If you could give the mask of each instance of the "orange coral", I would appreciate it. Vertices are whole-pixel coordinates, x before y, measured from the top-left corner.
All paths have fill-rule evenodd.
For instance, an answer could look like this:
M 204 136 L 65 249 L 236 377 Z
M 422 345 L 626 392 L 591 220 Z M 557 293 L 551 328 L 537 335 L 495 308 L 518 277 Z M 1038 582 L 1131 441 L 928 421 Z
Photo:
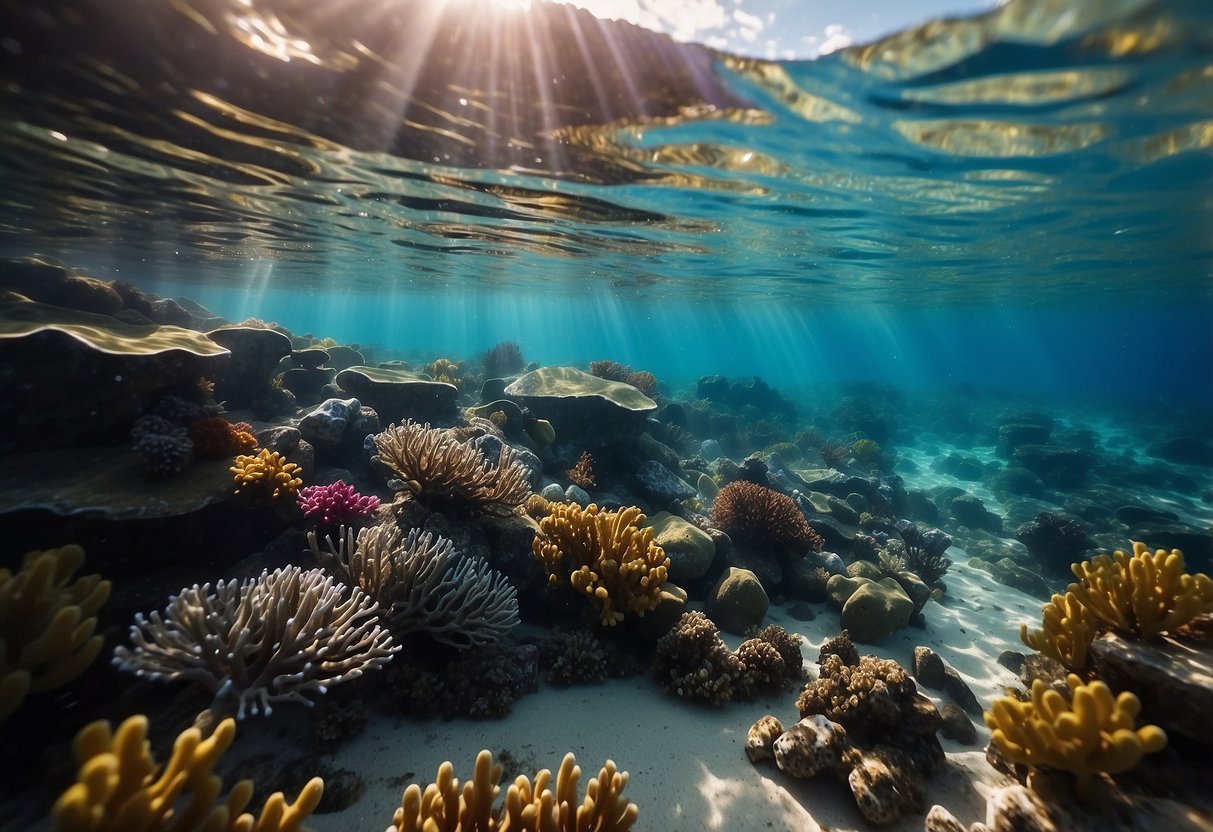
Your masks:
M 751 545 L 772 547 L 783 553 L 802 554 L 807 551 L 820 551 L 824 541 L 808 524 L 800 510 L 792 499 L 786 495 L 750 482 L 740 481 L 726 485 L 718 494 L 713 505 L 713 523 L 739 542 Z
M 256 484 L 271 492 L 271 496 L 276 499 L 284 494 L 296 497 L 303 482 L 297 475 L 300 469 L 297 464 L 288 462 L 279 452 L 263 449 L 255 456 L 239 455 L 230 469 L 233 474 L 236 485 L 235 493 L 240 493 L 245 486 Z
M 221 417 L 207 417 L 191 423 L 188 428 L 188 435 L 193 444 L 193 453 L 196 458 L 212 459 L 226 457 L 254 450 L 257 444 L 256 437 L 248 430 L 241 428 L 247 424 L 234 425 Z

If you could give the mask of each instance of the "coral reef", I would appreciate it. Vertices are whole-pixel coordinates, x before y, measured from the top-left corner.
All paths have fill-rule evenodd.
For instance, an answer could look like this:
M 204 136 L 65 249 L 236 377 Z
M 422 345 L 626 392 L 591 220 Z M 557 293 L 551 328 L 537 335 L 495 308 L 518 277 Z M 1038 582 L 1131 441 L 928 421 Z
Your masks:
M 463 369 L 460 364 L 445 358 L 439 358 L 425 366 L 425 373 L 434 380 L 459 387 L 463 382 Z
M 444 656 L 432 670 L 408 664 L 386 674 L 386 684 L 392 703 L 404 711 L 423 718 L 440 714 L 447 719 L 463 716 L 478 718 L 498 718 L 508 713 L 517 699 L 538 690 L 538 648 L 533 645 L 516 645 L 494 644 L 463 651 L 453 660 Z
M 502 341 L 487 350 L 481 357 L 480 362 L 486 379 L 499 378 L 516 374 L 523 370 L 525 362 L 520 345 L 511 341 Z
M 448 504 L 504 515 L 523 503 L 531 493 L 528 469 L 516 462 L 513 450 L 504 444 L 495 463 L 489 461 L 474 445 L 458 442 L 444 430 L 409 421 L 392 426 L 373 437 L 377 451 L 371 461 L 400 482 L 402 488 L 425 505 Z
M 483 559 L 458 556 L 450 540 L 413 529 L 404 540 L 397 525 L 383 524 L 361 529 L 355 538 L 353 529 L 340 528 L 336 547 L 328 536 L 323 550 L 314 531 L 308 534 L 309 545 L 316 558 L 343 581 L 357 586 L 379 605 L 394 633 L 424 632 L 437 641 L 461 648 L 496 641 L 519 622 L 517 591 L 503 575 L 489 568 Z
M 344 587 L 318 569 L 305 571 L 291 566 L 237 584 L 235 580 L 186 588 L 171 599 L 163 614 L 137 615 L 129 633 L 134 647 L 116 647 L 113 664 L 146 679 L 193 681 L 201 685 L 215 697 L 197 721 L 203 728 L 236 703 L 239 719 L 247 712 L 270 714 L 273 702 L 294 701 L 311 704 L 308 694 L 323 694 L 331 686 L 360 677 L 364 670 L 383 666 L 397 650 L 388 631 L 379 625 L 374 600 L 357 587 L 343 601 Z
M 1133 768 L 1143 755 L 1161 750 L 1167 742 L 1166 734 L 1156 726 L 1133 727 L 1140 708 L 1140 702 L 1133 694 L 1125 692 L 1114 698 L 1110 689 L 1100 680 L 1085 685 L 1078 676 L 1069 673 L 1067 680 L 1071 701 L 1039 679 L 1033 682 L 1030 701 L 1024 702 L 1009 696 L 996 699 L 983 718 L 992 732 L 992 742 L 1004 756 L 1014 762 L 1036 767 L 1042 766 L 1074 773 L 1078 795 L 1082 797 L 1089 793 L 1093 777 L 1099 773 L 1119 773 Z
M 533 552 L 545 566 L 552 584 L 556 585 L 566 580 L 579 592 L 589 597 L 598 608 L 603 625 L 615 626 L 630 612 L 641 616 L 658 605 L 668 573 L 669 559 L 661 548 L 652 542 L 653 528 L 641 526 L 647 518 L 637 507 L 626 507 L 616 511 L 602 511 L 594 503 L 583 509 L 575 504 L 552 504 L 550 514 L 539 521 L 540 533 L 533 539 Z
M 336 526 L 349 523 L 354 520 L 366 518 L 380 506 L 379 497 L 362 495 L 350 485 L 339 479 L 331 484 L 309 486 L 302 489 L 297 498 L 297 503 L 303 514 L 304 518 L 315 522 L 321 526 Z
M 1042 629 L 1030 632 L 1026 624 L 1021 624 L 1020 636 L 1023 643 L 1044 655 L 1057 661 L 1070 670 L 1079 671 L 1086 667 L 1088 662 L 1088 648 L 1096 634 L 1096 619 L 1074 592 L 1069 591 L 1064 595 L 1054 594 L 1050 603 L 1042 607 Z
M 84 560 L 84 550 L 76 545 L 26 553 L 21 569 L 14 573 L 0 568 L 0 721 L 16 711 L 29 693 L 50 690 L 73 680 L 96 658 L 103 644 L 103 636 L 94 634 L 97 623 L 97 612 L 109 597 L 111 584 L 94 574 L 70 580 Z
M 738 543 L 759 547 L 770 547 L 784 554 L 802 554 L 809 551 L 820 551 L 824 541 L 808 524 L 800 510 L 789 496 L 743 480 L 725 485 L 716 496 L 712 511 L 713 524 L 725 531 Z
M 1179 628 L 1200 614 L 1213 612 L 1213 581 L 1205 574 L 1186 574 L 1183 551 L 1159 549 L 1151 553 L 1143 542 L 1133 542 L 1133 555 L 1117 550 L 1112 556 L 1100 555 L 1088 561 L 1073 564 L 1071 568 L 1079 581 L 1068 588 L 1082 605 L 1106 625 L 1119 632 L 1142 637 L 1148 637 Z
M 489 832 L 493 830 L 527 832 L 625 832 L 632 827 L 638 817 L 638 808 L 621 796 L 628 780 L 627 772 L 619 772 L 609 759 L 595 778 L 588 782 L 584 800 L 578 802 L 578 782 L 582 773 L 572 753 L 567 754 L 554 778 L 549 770 L 539 770 L 533 781 L 521 775 L 507 788 L 504 806 L 494 807 L 500 793 L 501 765 L 494 763 L 491 752 L 484 750 L 477 756 L 472 780 L 461 787 L 450 761 L 440 765 L 435 782 L 422 789 L 417 783 L 407 786 L 388 832 L 421 832 L 425 830 L 444 830 L 448 832 Z
M 240 780 L 224 800 L 217 800 L 223 783 L 213 770 L 218 759 L 228 750 L 235 736 L 235 723 L 231 718 L 221 721 L 205 740 L 197 728 L 187 729 L 176 738 L 170 759 L 161 767 L 152 759 L 147 735 L 149 722 L 143 715 L 126 719 L 115 732 L 105 720 L 86 725 L 76 736 L 74 750 L 79 769 L 76 782 L 59 797 L 51 812 L 51 832 L 245 832 L 294 832 L 319 804 L 325 783 L 318 776 L 310 780 L 293 803 L 287 803 L 281 791 L 268 797 L 258 818 L 244 811 L 255 791 L 251 780 Z
M 287 461 L 279 452 L 262 449 L 255 455 L 239 455 L 230 469 L 234 476 L 235 493 L 240 494 L 246 487 L 255 486 L 262 489 L 275 499 L 285 495 L 297 496 L 303 483 L 297 475 L 300 469 L 298 465 Z
M 187 434 L 193 445 L 193 453 L 196 459 L 214 459 L 232 456 L 256 450 L 257 441 L 249 424 L 242 422 L 234 424 L 221 417 L 216 416 L 195 420 L 188 425 Z

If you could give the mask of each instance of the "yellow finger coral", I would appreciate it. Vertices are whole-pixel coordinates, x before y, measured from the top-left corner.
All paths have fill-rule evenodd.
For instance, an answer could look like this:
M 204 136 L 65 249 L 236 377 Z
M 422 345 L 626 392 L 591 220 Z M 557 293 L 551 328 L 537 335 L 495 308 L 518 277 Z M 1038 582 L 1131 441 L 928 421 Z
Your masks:
M 541 533 L 533 540 L 533 553 L 545 564 L 552 585 L 566 578 L 575 589 L 591 598 L 599 609 L 602 622 L 611 627 L 622 621 L 626 612 L 633 612 L 640 616 L 660 604 L 662 586 L 667 579 L 670 562 L 663 549 L 652 541 L 652 527 L 641 528 L 647 518 L 637 507 L 626 507 L 614 512 L 602 511 L 594 503 L 583 509 L 575 504 L 553 504 L 550 514 L 539 521 Z
M 296 496 L 304 481 L 297 475 L 301 466 L 286 461 L 279 452 L 262 449 L 255 455 L 238 455 L 230 470 L 233 474 L 236 486 L 235 493 L 240 493 L 246 486 L 257 485 L 269 492 L 274 499 L 284 495 Z
M 1027 625 L 1021 625 L 1020 631 L 1021 639 L 1026 645 L 1059 662 L 1068 669 L 1076 671 L 1083 669 L 1087 663 L 1087 651 L 1096 634 L 1096 621 L 1094 615 L 1079 600 L 1073 591 L 1064 595 L 1054 594 L 1050 603 L 1042 607 L 1043 618 L 1042 629 L 1029 633 Z
M 628 781 L 627 773 L 618 771 L 610 759 L 588 784 L 584 800 L 578 806 L 578 783 L 581 771 L 572 752 L 566 755 L 555 778 L 555 793 L 551 789 L 552 773 L 546 769 L 539 771 L 533 782 L 522 774 L 508 787 L 504 806 L 494 808 L 500 792 L 501 764 L 494 764 L 490 751 L 482 749 L 476 760 L 473 779 L 461 788 L 449 760 L 440 766 L 435 782 L 423 789 L 415 783 L 406 789 L 388 832 L 625 832 L 632 827 L 638 817 L 638 807 L 620 796 Z
M 1010 761 L 1036 767 L 1044 766 L 1074 773 L 1079 797 L 1088 795 L 1092 779 L 1098 772 L 1117 773 L 1132 769 L 1143 755 L 1161 750 L 1167 742 L 1166 734 L 1156 726 L 1148 725 L 1135 729 L 1134 722 L 1140 710 L 1140 702 L 1133 694 L 1125 692 L 1114 698 L 1107 685 L 1099 681 L 1083 684 L 1077 675 L 1067 676 L 1072 702 L 1038 678 L 1033 683 L 1030 702 L 1022 702 L 1010 696 L 996 699 L 983 718 L 991 730 L 993 743 Z
M 1110 557 L 1103 555 L 1072 565 L 1072 570 L 1079 581 L 1067 588 L 1098 619 L 1114 629 L 1124 633 L 1148 637 L 1183 626 L 1198 615 L 1213 611 L 1213 583 L 1207 575 L 1186 573 L 1182 550 L 1177 549 L 1149 551 L 1145 543 L 1133 542 L 1133 555 L 1118 550 Z
M 52 832 L 149 832 L 164 830 L 176 832 L 294 832 L 315 809 L 323 793 L 323 781 L 317 777 L 307 783 L 294 803 L 288 804 L 280 791 L 268 797 L 259 817 L 243 812 L 253 794 L 253 782 L 246 780 L 239 781 L 225 800 L 217 802 L 223 783 L 212 769 L 235 738 L 235 721 L 229 718 L 220 722 L 210 737 L 204 740 L 196 728 L 185 729 L 176 739 L 171 757 L 161 770 L 152 759 L 147 734 L 148 722 L 145 716 L 133 716 L 124 721 L 114 733 L 106 720 L 89 724 L 76 735 L 74 749 L 79 768 L 77 782 L 65 791 L 51 809 Z
M 101 650 L 103 637 L 94 633 L 97 624 L 96 613 L 109 597 L 111 584 L 96 575 L 84 576 L 69 584 L 69 580 L 84 561 L 84 550 L 76 544 L 57 549 L 31 552 L 26 555 L 21 569 L 16 574 L 0 568 L 0 721 L 15 712 L 28 693 L 50 690 L 74 679 L 92 662 Z

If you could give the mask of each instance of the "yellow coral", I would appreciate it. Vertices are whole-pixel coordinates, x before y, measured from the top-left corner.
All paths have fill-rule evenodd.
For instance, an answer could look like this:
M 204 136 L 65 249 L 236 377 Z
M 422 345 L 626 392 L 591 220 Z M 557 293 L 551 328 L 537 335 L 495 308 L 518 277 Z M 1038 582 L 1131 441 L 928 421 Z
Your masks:
M 1118 550 L 1110 557 L 1103 555 L 1071 566 L 1079 582 L 1067 588 L 1093 615 L 1112 628 L 1124 633 L 1148 637 L 1183 626 L 1198 615 L 1213 611 L 1213 581 L 1205 574 L 1186 574 L 1182 550 L 1157 550 L 1151 554 L 1144 543 L 1133 542 L 1133 555 Z
M 1065 596 L 1054 594 L 1050 603 L 1042 607 L 1043 618 L 1042 629 L 1029 633 L 1026 625 L 1021 625 L 1020 631 L 1021 639 L 1025 644 L 1044 655 L 1054 659 L 1070 670 L 1080 670 L 1087 665 L 1087 651 L 1096 634 L 1096 621 L 1089 609 L 1082 604 L 1074 592 L 1067 592 Z
M 216 802 L 223 784 L 213 770 L 216 762 L 233 742 L 236 722 L 229 718 L 220 722 L 210 737 L 204 740 L 196 728 L 185 729 L 176 739 L 170 759 L 160 771 L 152 759 L 147 738 L 148 720 L 142 715 L 126 719 L 114 733 L 106 720 L 90 723 L 78 733 L 73 747 L 79 767 L 78 780 L 61 795 L 51 810 L 52 832 L 151 832 L 158 830 L 185 832 L 294 832 L 316 807 L 323 793 L 323 781 L 317 777 L 307 783 L 294 803 L 289 805 L 281 792 L 269 796 L 259 817 L 243 812 L 253 793 L 252 781 L 240 780 L 223 802 Z
M 0 721 L 16 711 L 28 693 L 45 691 L 62 685 L 77 677 L 101 651 L 103 636 L 94 634 L 97 623 L 96 613 L 109 596 L 111 584 L 96 575 L 84 576 L 69 584 L 69 580 L 84 561 L 84 550 L 75 544 L 56 549 L 30 552 L 25 556 L 22 568 L 16 574 L 0 568 Z
M 1166 734 L 1156 726 L 1148 725 L 1135 729 L 1134 722 L 1140 710 L 1140 701 L 1132 694 L 1125 691 L 1114 699 L 1108 686 L 1099 680 L 1084 685 L 1077 675 L 1069 674 L 1066 680 L 1071 692 L 1072 703 L 1040 679 L 1033 681 L 1031 700 L 1023 703 L 1012 697 L 997 698 L 983 717 L 992 734 L 992 741 L 1009 760 L 1031 766 L 1045 766 L 1074 773 L 1079 796 L 1088 795 L 1092 778 L 1099 772 L 1118 773 L 1132 769 L 1143 755 L 1161 750 L 1167 742 Z
M 584 801 L 578 806 L 578 782 L 581 772 L 572 753 L 566 755 L 555 778 L 555 793 L 551 790 L 552 774 L 548 769 L 538 771 L 533 783 L 522 774 L 508 787 L 504 807 L 493 807 L 500 793 L 501 764 L 494 764 L 490 751 L 482 750 L 477 757 L 472 781 L 460 787 L 449 761 L 440 766 L 435 782 L 423 789 L 417 784 L 407 786 L 388 832 L 626 832 L 636 821 L 639 808 L 620 796 L 628 781 L 627 773 L 618 771 L 610 759 L 588 785 Z
M 297 475 L 301 469 L 299 465 L 289 462 L 278 452 L 262 449 L 255 455 L 238 455 L 230 470 L 234 475 L 235 493 L 239 493 L 247 486 L 256 484 L 270 492 L 275 499 L 284 494 L 296 497 L 303 482 Z
M 461 376 L 462 369 L 460 365 L 445 358 L 439 358 L 425 367 L 425 371 L 433 380 L 448 383 L 457 387 L 462 384 L 464 380 Z
M 583 509 L 575 504 L 551 504 L 551 513 L 540 521 L 541 532 L 533 541 L 533 552 L 545 564 L 551 583 L 556 584 L 565 576 L 574 588 L 592 598 L 599 608 L 602 622 L 610 627 L 620 623 L 628 611 L 642 615 L 660 603 L 662 586 L 667 578 L 670 561 L 662 548 L 652 542 L 652 527 L 641 528 L 647 518 L 637 507 L 626 507 L 614 512 L 601 511 L 594 503 Z

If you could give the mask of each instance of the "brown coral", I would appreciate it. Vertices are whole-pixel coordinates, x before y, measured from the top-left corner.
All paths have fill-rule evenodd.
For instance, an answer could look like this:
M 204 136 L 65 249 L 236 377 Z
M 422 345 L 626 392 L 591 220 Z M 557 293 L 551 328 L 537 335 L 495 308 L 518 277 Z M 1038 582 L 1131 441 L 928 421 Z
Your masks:
M 188 437 L 193 443 L 193 452 L 195 457 L 201 459 L 215 459 L 253 451 L 257 445 L 256 437 L 248 430 L 232 423 L 221 417 L 208 417 L 191 422 L 187 430 Z
M 496 514 L 508 514 L 530 496 L 529 471 L 517 461 L 510 446 L 503 446 L 495 463 L 489 460 L 473 445 L 456 441 L 448 432 L 410 421 L 400 425 L 392 425 L 374 437 L 377 453 L 371 460 L 401 482 L 409 493 L 424 504 L 447 503 Z
M 743 668 L 740 659 L 730 651 L 720 636 L 716 626 L 702 611 L 685 612 L 672 629 L 657 642 L 653 666 L 654 674 L 666 690 L 683 697 L 702 699 L 717 705 L 731 701 L 736 691 L 736 681 Z
M 820 551 L 824 541 L 808 524 L 800 510 L 791 498 L 774 490 L 746 481 L 729 483 L 719 491 L 713 506 L 712 517 L 714 525 L 724 530 L 736 541 L 747 545 L 771 547 L 784 554 L 802 554 L 808 551 Z
M 567 472 L 570 482 L 587 491 L 593 489 L 596 485 L 596 478 L 593 469 L 593 456 L 587 451 L 582 453 L 576 465 Z
M 653 543 L 653 527 L 641 527 L 647 518 L 637 507 L 626 507 L 616 511 L 602 511 L 594 503 L 584 509 L 575 504 L 551 504 L 551 515 L 540 520 L 540 533 L 533 540 L 533 553 L 542 561 L 553 584 L 566 580 L 577 590 L 592 599 L 599 609 L 602 622 L 610 627 L 618 624 L 629 611 L 642 616 L 660 603 L 662 587 L 667 578 L 670 561 L 661 547 Z

